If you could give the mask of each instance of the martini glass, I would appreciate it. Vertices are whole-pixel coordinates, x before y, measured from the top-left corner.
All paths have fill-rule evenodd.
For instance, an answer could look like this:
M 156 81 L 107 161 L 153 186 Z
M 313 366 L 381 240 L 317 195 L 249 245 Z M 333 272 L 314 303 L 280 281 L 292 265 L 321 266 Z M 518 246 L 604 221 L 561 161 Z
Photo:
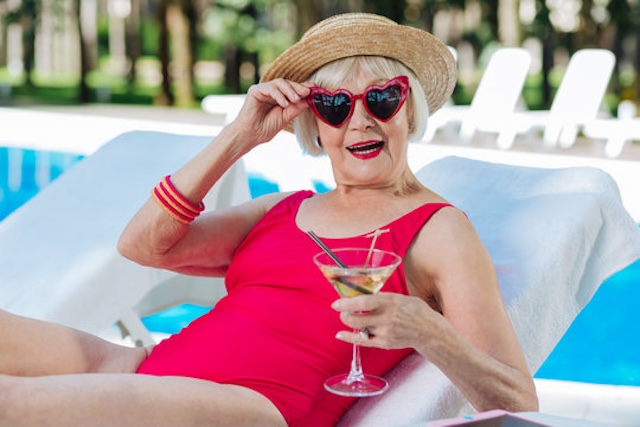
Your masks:
M 328 280 L 342 297 L 352 297 L 365 294 L 375 294 L 381 289 L 385 282 L 401 262 L 401 258 L 393 252 L 367 248 L 344 248 L 334 250 L 329 254 L 322 252 L 314 256 L 314 262 Z M 363 397 L 377 395 L 383 393 L 388 387 L 387 381 L 380 377 L 364 374 L 361 363 L 359 346 L 354 343 L 353 354 L 350 373 L 332 377 L 326 380 L 324 385 L 327 390 L 338 395 Z M 355 328 L 354 333 L 360 333 L 360 329 Z M 343 265 L 336 264 L 335 258 Z

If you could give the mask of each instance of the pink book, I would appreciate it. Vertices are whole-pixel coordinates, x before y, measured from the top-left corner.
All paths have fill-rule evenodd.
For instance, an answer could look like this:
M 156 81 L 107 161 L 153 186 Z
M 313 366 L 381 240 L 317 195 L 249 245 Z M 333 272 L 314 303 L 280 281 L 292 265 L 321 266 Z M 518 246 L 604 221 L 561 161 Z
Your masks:
M 518 415 L 501 410 L 494 410 L 472 415 L 444 420 L 434 421 L 427 423 L 426 427 L 452 427 L 456 426 L 479 427 L 549 427 L 549 425 L 535 422 Z

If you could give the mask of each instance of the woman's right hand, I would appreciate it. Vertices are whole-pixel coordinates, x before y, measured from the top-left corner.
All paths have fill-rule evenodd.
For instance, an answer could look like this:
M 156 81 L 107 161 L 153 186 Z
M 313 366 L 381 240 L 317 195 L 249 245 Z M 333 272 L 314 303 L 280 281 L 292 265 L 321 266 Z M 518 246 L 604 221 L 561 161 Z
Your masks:
M 275 135 L 289 124 L 308 107 L 305 98 L 309 93 L 307 85 L 283 79 L 276 79 L 271 81 L 252 85 L 248 92 L 244 104 L 237 117 L 229 126 L 233 127 L 246 138 L 258 144 L 270 141 Z

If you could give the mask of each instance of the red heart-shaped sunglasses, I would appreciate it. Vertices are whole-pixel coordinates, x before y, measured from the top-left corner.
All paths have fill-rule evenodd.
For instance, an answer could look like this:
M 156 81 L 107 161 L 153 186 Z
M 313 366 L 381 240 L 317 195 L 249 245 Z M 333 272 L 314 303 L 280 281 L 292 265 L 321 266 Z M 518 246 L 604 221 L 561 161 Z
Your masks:
M 327 124 L 336 128 L 342 126 L 353 114 L 356 99 L 361 99 L 366 111 L 378 120 L 385 122 L 389 120 L 399 111 L 406 99 L 409 89 L 409 81 L 407 76 L 398 76 L 381 85 L 372 85 L 367 87 L 363 93 L 354 95 L 344 88 L 331 92 L 321 87 L 312 87 L 310 93 L 306 99 L 311 109 L 318 118 Z

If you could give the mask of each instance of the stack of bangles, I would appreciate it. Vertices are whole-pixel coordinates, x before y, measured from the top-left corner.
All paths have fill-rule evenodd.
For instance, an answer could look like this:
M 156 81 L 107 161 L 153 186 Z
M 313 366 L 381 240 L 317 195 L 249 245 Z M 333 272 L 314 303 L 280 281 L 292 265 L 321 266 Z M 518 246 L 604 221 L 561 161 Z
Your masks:
M 185 198 L 173 185 L 170 180 L 170 176 L 167 175 L 153 188 L 152 195 L 156 202 L 171 216 L 178 221 L 184 224 L 188 224 L 194 220 L 206 208 L 201 201 L 197 206 Z

